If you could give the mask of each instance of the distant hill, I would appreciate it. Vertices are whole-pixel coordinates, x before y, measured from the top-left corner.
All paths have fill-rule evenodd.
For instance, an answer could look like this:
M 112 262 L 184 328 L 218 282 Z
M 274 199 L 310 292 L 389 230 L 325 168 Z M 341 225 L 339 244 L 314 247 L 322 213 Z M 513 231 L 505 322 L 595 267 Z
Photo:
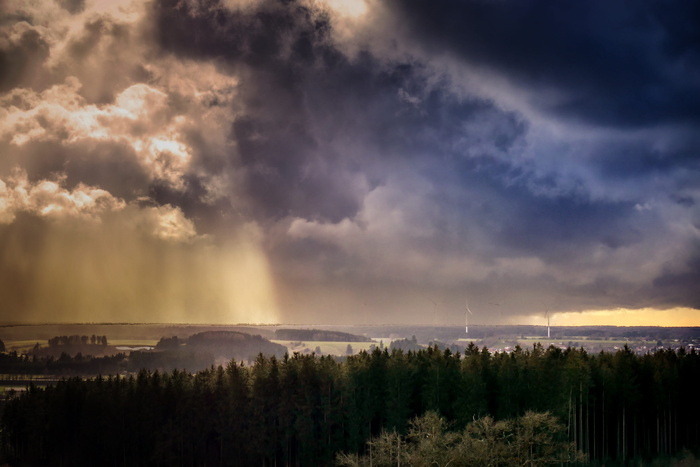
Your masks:
M 235 331 L 206 331 L 190 336 L 186 341 L 186 346 L 188 350 L 200 352 L 206 352 L 211 354 L 216 358 L 222 358 L 239 360 L 252 361 L 261 353 L 267 356 L 273 355 L 281 358 L 287 351 L 286 347 L 272 342 L 258 335 L 252 335 Z
M 275 340 L 305 341 L 345 342 L 369 342 L 373 341 L 370 337 L 362 336 L 343 332 L 327 330 L 307 329 L 279 329 L 275 331 Z

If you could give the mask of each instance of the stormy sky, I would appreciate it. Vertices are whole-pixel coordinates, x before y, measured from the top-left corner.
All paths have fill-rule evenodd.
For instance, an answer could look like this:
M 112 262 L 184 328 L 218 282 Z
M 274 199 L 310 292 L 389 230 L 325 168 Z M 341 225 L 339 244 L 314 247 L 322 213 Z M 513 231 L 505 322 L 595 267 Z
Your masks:
M 562 326 L 582 317 L 604 316 L 609 324 L 628 324 L 642 312 L 650 325 L 700 324 L 700 6 L 697 2 L 512 0 L 443 2 L 416 0 L 161 0 L 146 2 L 94 0 L 3 0 L 0 12 L 0 321 L 271 323 L 462 323 L 467 299 L 476 324 L 534 322 L 549 308 Z

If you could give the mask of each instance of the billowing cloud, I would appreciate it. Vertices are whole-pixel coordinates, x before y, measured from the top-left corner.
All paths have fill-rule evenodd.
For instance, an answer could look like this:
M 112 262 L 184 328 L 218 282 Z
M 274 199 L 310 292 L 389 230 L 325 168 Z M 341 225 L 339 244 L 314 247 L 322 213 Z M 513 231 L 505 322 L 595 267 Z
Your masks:
M 0 223 L 12 223 L 15 219 L 18 212 L 32 213 L 41 217 L 60 219 L 65 218 L 88 218 L 95 219 L 104 212 L 121 210 L 124 206 L 124 202 L 111 196 L 107 191 L 98 188 L 86 186 L 81 184 L 71 191 L 66 190 L 61 187 L 61 180 L 55 181 L 43 180 L 35 184 L 28 183 L 25 172 L 18 171 L 6 182 L 0 179 Z
M 62 1 L 18 4 L 0 25 L 0 233 L 6 294 L 17 319 L 50 320 L 47 309 L 53 299 L 61 319 L 86 320 L 353 322 L 369 320 L 422 322 L 426 306 L 439 301 L 445 307 L 445 324 L 458 322 L 466 296 L 485 322 L 512 319 L 547 308 L 565 310 L 699 308 L 700 232 L 698 169 L 698 46 L 692 24 L 698 10 L 692 5 L 648 3 L 620 7 L 599 1 L 565 6 L 552 2 L 464 2 L 439 5 L 427 2 L 228 0 L 214 1 L 92 2 Z
M 123 144 L 131 149 L 146 174 L 152 179 L 162 180 L 174 185 L 179 185 L 191 158 L 188 146 L 181 141 L 181 127 L 186 118 L 167 115 L 167 95 L 144 84 L 132 85 L 117 95 L 114 104 L 105 106 L 87 105 L 77 93 L 79 82 L 74 78 L 69 78 L 65 84 L 54 86 L 41 93 L 24 90 L 9 95 L 5 100 L 13 103 L 5 113 L 5 122 L 0 131 L 0 140 L 7 141 L 10 146 L 21 147 L 32 143 L 36 144 L 47 143 L 58 146 L 66 146 L 96 143 Z

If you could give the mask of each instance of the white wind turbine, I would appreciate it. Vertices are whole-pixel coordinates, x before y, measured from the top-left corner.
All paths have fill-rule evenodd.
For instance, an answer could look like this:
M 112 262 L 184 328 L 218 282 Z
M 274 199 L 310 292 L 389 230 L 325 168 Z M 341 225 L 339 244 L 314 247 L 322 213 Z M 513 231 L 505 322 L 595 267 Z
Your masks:
M 547 309 L 544 316 L 547 318 L 547 334 L 548 340 L 550 337 L 550 319 L 549 314 L 550 310 L 548 309 Z
M 468 305 L 468 298 L 465 302 L 465 333 L 468 334 L 468 317 L 471 313 L 472 316 L 473 314 L 469 308 Z

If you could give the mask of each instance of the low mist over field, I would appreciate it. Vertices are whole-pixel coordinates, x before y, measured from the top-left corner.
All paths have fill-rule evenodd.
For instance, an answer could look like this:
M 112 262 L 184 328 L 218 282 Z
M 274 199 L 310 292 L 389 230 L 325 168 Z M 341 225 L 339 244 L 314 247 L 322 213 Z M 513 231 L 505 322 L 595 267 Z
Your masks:
M 0 41 L 0 322 L 70 322 L 415 324 L 462 325 L 468 300 L 472 324 L 543 324 L 546 310 L 557 324 L 649 324 L 665 326 L 700 324 L 700 67 L 697 30 L 700 11 L 695 2 L 571 3 L 523 1 L 447 2 L 357 0 L 4 1 Z

